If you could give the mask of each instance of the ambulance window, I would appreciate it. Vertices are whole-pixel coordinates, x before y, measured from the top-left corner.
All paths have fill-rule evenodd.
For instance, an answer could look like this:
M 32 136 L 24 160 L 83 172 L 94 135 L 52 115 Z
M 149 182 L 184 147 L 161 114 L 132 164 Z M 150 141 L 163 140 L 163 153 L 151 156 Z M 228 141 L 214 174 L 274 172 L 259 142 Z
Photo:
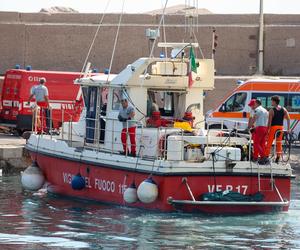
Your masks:
M 263 107 L 266 108 L 267 108 L 268 102 L 267 104 L 268 99 L 268 95 L 267 97 L 265 93 L 253 93 L 251 99 L 257 99 L 261 101 Z
M 281 106 L 285 106 L 286 104 L 286 100 L 284 99 L 286 99 L 284 95 L 278 95 L 280 99 L 280 103 L 278 104 Z M 268 97 L 267 103 L 267 107 L 269 110 L 272 106 L 272 101 L 271 99 L 273 95 L 272 95 Z
M 290 94 L 289 97 L 289 105 L 287 107 L 288 111 L 293 112 L 299 112 L 300 110 L 300 94 Z
M 259 99 L 261 102 L 263 107 L 267 109 L 270 109 L 272 107 L 271 103 L 272 105 L 271 97 L 274 96 L 274 93 L 253 93 L 251 98 L 254 99 Z M 284 106 L 291 106 L 288 103 L 288 101 L 287 94 L 279 94 L 278 96 L 280 97 L 280 101 L 279 105 Z
M 239 92 L 230 97 L 222 106 L 220 111 L 226 112 L 241 111 L 244 109 L 246 100 L 247 98 L 247 93 L 245 92 Z M 223 109 L 222 111 L 222 107 L 224 107 Z

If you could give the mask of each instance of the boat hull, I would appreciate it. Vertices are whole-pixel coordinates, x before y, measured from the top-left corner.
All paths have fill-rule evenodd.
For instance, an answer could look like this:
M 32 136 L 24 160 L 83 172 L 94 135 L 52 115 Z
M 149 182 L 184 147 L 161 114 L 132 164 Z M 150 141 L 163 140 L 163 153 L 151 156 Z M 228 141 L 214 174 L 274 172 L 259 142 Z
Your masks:
M 123 198 L 123 194 L 127 187 L 133 182 L 138 186 L 142 181 L 149 177 L 150 173 L 129 170 L 125 170 L 120 165 L 120 169 L 116 168 L 111 168 L 106 165 L 95 165 L 83 163 L 76 160 L 65 159 L 49 155 L 31 152 L 31 157 L 36 160 L 39 166 L 43 172 L 48 183 L 48 191 L 56 194 L 106 203 L 167 212 L 176 211 L 217 214 L 246 214 L 279 211 L 287 211 L 289 206 L 291 180 L 290 176 L 273 176 L 277 188 L 272 188 L 270 176 L 261 177 L 260 182 L 260 189 L 264 197 L 265 206 L 256 202 L 247 205 L 243 204 L 232 204 L 229 202 L 225 204 L 201 204 L 201 202 L 193 203 L 193 195 L 196 201 L 201 201 L 201 197 L 204 193 L 229 190 L 246 195 L 253 195 L 259 191 L 259 184 L 257 174 L 244 174 L 216 173 L 216 176 L 211 173 L 187 173 L 183 174 L 177 173 L 153 173 L 152 177 L 158 186 L 158 198 L 150 204 L 146 204 L 139 201 L 131 204 L 125 202 Z M 85 188 L 81 190 L 76 190 L 72 189 L 71 183 L 73 176 L 79 173 L 85 178 Z M 175 200 L 180 201 L 189 201 L 185 204 L 171 202 Z M 266 204 L 269 202 L 276 202 L 279 204 Z M 281 203 L 284 199 L 285 203 Z

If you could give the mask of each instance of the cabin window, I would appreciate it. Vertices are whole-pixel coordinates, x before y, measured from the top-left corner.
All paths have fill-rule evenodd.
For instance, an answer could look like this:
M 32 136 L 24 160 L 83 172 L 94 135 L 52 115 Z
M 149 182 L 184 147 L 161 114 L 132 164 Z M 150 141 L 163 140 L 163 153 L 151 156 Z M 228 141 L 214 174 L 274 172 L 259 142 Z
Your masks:
M 164 97 L 162 98 L 163 104 L 163 108 L 162 112 L 161 112 L 163 116 L 173 116 L 174 114 L 174 93 L 168 92 L 164 92 L 162 96 Z
M 87 108 L 89 110 L 86 110 L 90 112 L 94 112 L 96 111 L 97 97 L 97 88 L 95 87 L 91 87 L 90 86 L 89 91 L 88 105 Z
M 246 100 L 247 98 L 247 93 L 245 92 L 240 92 L 231 96 L 222 106 L 220 111 L 227 112 L 232 112 L 241 111 L 244 109 Z
M 83 98 L 85 106 L 86 108 L 88 105 L 88 88 L 86 87 L 81 87 L 82 91 Z
M 121 106 L 121 100 L 123 92 L 122 90 L 118 88 L 119 89 L 113 89 L 112 107 L 112 110 L 119 110 Z
M 152 112 L 155 111 L 160 111 L 161 115 L 164 116 L 174 116 L 174 94 L 176 93 L 164 91 L 158 91 L 150 90 L 152 91 L 148 91 L 147 108 L 147 116 L 151 116 Z

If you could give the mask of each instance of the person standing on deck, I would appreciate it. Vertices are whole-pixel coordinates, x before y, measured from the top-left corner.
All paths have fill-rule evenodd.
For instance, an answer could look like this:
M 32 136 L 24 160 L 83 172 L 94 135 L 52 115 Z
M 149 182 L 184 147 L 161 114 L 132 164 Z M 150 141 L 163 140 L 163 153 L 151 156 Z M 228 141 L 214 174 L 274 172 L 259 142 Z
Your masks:
M 279 105 L 280 101 L 280 97 L 275 95 L 271 97 L 272 107 L 269 111 L 268 132 L 268 139 L 266 147 L 266 156 L 269 156 L 273 142 L 273 141 L 276 136 L 276 157 L 275 162 L 278 163 L 281 155 L 282 155 L 282 141 L 283 135 L 282 131 L 284 130 L 284 119 L 288 120 L 287 121 L 287 128 L 288 134 L 290 131 L 290 117 L 288 111 L 283 107 Z M 280 131 L 282 132 L 277 132 Z
M 48 111 L 49 105 L 49 95 L 48 88 L 44 85 L 46 82 L 46 78 L 40 78 L 39 83 L 39 85 L 34 86 L 31 90 L 31 94 L 28 100 L 28 105 L 30 105 L 30 102 L 33 97 L 35 97 L 36 102 L 40 109 L 40 112 L 41 126 L 38 126 L 38 132 L 45 132 L 48 130 L 47 125 L 50 121 L 49 120 L 49 109 Z
M 248 128 L 251 132 L 252 130 L 253 146 L 253 151 L 252 160 L 256 162 L 257 160 L 259 164 L 265 164 L 266 162 L 265 148 L 267 132 L 268 115 L 268 111 L 264 108 L 261 105 L 261 101 L 257 99 L 252 99 L 248 104 L 254 112 L 253 117 L 249 118 Z M 260 160 L 258 161 L 258 157 L 260 157 Z
M 135 157 L 136 155 L 136 139 L 135 141 L 136 134 L 136 125 L 134 121 L 130 121 L 134 119 L 135 113 L 134 108 L 128 104 L 128 101 L 126 97 L 122 97 L 121 102 L 122 106 L 119 111 L 118 120 L 123 123 L 123 127 L 121 135 L 121 139 L 123 146 L 124 151 L 120 154 L 122 154 L 126 155 L 128 153 L 127 142 L 127 134 L 129 134 L 131 146 L 131 151 L 129 155 Z

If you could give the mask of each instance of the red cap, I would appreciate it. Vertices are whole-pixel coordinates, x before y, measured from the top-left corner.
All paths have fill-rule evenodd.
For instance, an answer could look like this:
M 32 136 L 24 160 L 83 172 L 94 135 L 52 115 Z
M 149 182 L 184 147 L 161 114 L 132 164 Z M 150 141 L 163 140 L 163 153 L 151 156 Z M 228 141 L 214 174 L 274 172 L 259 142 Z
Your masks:
M 255 105 L 256 101 L 256 99 L 251 99 L 249 103 L 248 102 L 248 106 L 252 107 L 253 106 Z

